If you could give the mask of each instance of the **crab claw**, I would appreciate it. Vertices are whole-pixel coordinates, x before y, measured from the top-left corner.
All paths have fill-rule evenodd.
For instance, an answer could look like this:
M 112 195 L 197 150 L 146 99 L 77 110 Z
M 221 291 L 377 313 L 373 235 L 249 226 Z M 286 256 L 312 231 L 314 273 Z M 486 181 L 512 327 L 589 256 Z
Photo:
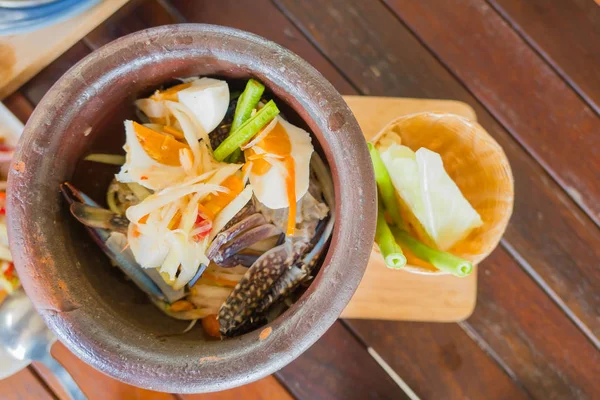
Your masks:
M 256 261 L 263 253 L 263 252 L 250 249 L 246 249 L 224 260 L 219 266 L 227 268 L 234 267 L 240 265 L 247 267 L 251 267 Z
M 70 205 L 70 210 L 73 216 L 80 222 L 88 227 L 95 228 L 100 228 L 122 233 L 127 234 L 129 224 L 129 220 L 125 217 L 119 215 L 109 210 L 98 207 L 90 206 L 79 202 L 75 202 Z
M 221 307 L 218 314 L 221 334 L 224 336 L 232 336 L 238 328 L 246 324 L 249 319 L 255 312 L 260 303 L 262 298 L 270 289 L 273 283 L 278 280 L 285 270 L 293 264 L 295 257 L 294 247 L 290 241 L 286 241 L 281 245 L 273 248 L 262 255 L 258 259 L 248 270 L 244 276 L 238 283 Z
M 303 257 L 299 263 L 286 270 L 278 280 L 274 283 L 266 296 L 262 300 L 256 311 L 257 314 L 262 314 L 267 310 L 282 297 L 294 291 L 299 284 L 306 280 L 321 257 L 324 250 L 333 230 L 334 220 L 333 215 L 325 224 L 321 224 L 321 228 L 316 230 L 318 239 L 311 250 Z
M 98 227 L 90 226 L 84 222 L 89 234 L 96 243 L 115 265 L 119 267 L 125 275 L 131 279 L 136 285 L 139 288 L 151 297 L 162 301 L 173 302 L 185 296 L 183 290 L 176 291 L 166 284 L 156 270 L 145 270 L 136 262 L 131 250 L 127 248 L 127 238 L 123 234 Z M 67 182 L 60 186 L 61 191 L 66 199 L 71 205 L 71 212 L 74 207 L 77 212 L 87 216 L 86 212 L 90 209 L 100 209 L 102 214 L 106 215 L 112 212 L 100 208 L 99 204 Z M 74 214 L 79 221 L 81 216 Z
M 60 185 L 60 189 L 64 197 L 69 204 L 72 205 L 78 202 L 93 207 L 99 207 L 101 206 L 88 196 L 81 192 L 68 182 L 66 182 Z M 97 244 L 101 247 L 105 247 L 105 243 L 108 239 L 110 235 L 109 231 L 105 229 L 92 228 L 86 227 L 89 233 Z

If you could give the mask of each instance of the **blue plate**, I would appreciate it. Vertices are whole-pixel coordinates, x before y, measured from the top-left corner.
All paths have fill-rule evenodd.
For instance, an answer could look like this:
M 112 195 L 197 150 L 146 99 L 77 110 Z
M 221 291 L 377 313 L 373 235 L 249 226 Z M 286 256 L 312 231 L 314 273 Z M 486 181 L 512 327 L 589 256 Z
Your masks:
M 49 4 L 28 8 L 0 8 L 0 36 L 5 35 L 9 35 L 37 30 L 47 26 L 52 25 L 73 17 L 87 10 L 102 0 L 61 0 Z
M 61 0 L 0 0 L 0 8 L 20 8 L 37 7 L 44 4 L 55 2 Z

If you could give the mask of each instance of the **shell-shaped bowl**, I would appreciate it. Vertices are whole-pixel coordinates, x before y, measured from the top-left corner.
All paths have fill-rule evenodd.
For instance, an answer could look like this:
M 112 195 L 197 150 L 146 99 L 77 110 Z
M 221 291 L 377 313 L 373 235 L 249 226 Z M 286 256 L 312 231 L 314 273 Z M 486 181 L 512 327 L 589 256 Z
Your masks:
M 514 196 L 514 184 L 511 169 L 505 153 L 497 142 L 478 123 L 453 114 L 430 113 L 426 112 L 403 116 L 389 123 L 372 140 L 376 147 L 387 140 L 398 141 L 415 151 L 423 147 L 440 154 L 444 164 L 444 168 L 460 189 L 462 193 L 482 218 L 483 225 L 475 229 L 466 237 L 454 245 L 448 252 L 470 261 L 476 265 L 488 256 L 498 244 L 506 228 L 512 212 Z M 433 274 L 448 274 L 406 252 L 407 262 L 406 270 L 414 273 Z

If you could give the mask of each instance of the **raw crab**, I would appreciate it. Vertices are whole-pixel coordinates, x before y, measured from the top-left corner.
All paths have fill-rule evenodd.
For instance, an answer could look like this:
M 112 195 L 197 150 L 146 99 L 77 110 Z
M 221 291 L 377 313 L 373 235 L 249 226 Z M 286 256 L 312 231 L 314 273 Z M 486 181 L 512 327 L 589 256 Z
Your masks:
M 324 226 L 324 222 L 319 222 L 328 215 L 328 209 L 326 205 L 316 200 L 309 191 L 300 201 L 298 209 L 303 211 L 298 214 L 296 233 L 292 236 L 286 237 L 274 247 L 260 255 L 252 264 L 243 278 L 224 303 L 219 312 L 219 321 L 222 335 L 228 336 L 243 330 L 246 323 L 252 325 L 254 319 L 263 315 L 266 310 L 282 296 L 286 295 L 310 274 L 323 248 L 321 245 L 317 252 L 310 252 L 317 242 L 312 240 L 321 233 L 317 228 Z M 247 217 L 221 234 L 232 237 L 228 247 L 216 251 L 227 255 L 227 249 L 245 248 L 242 244 L 257 232 L 271 230 L 273 226 L 280 233 L 287 225 L 287 211 L 267 209 L 255 201 L 255 206 L 258 212 Z M 257 227 L 248 229 L 249 221 L 257 222 L 262 220 L 266 223 Z M 313 185 L 314 191 L 318 188 Z
M 215 237 L 206 253 L 211 265 L 201 267 L 188 285 L 189 292 L 173 290 L 161 277 L 155 269 L 142 269 L 135 261 L 130 251 L 122 251 L 127 247 L 126 238 L 122 233 L 127 231 L 128 219 L 115 212 L 139 201 L 135 188 L 125 187 L 115 184 L 113 196 L 116 201 L 112 211 L 100 208 L 95 202 L 68 183 L 62 184 L 61 189 L 71 205 L 70 210 L 77 219 L 88 227 L 90 234 L 112 261 L 161 307 L 168 315 L 181 319 L 196 319 L 217 313 L 221 336 L 235 336 L 246 332 L 265 320 L 267 312 L 281 298 L 289 295 L 296 287 L 309 278 L 327 243 L 332 231 L 335 218 L 332 181 L 328 170 L 319 156 L 314 154 L 311 163 L 312 176 L 309 190 L 298 203 L 298 211 L 295 234 L 287 237 L 283 235 L 287 221 L 287 209 L 273 210 L 265 207 L 255 199 L 246 205 Z M 226 279 L 211 280 L 206 277 L 217 274 L 225 275 Z

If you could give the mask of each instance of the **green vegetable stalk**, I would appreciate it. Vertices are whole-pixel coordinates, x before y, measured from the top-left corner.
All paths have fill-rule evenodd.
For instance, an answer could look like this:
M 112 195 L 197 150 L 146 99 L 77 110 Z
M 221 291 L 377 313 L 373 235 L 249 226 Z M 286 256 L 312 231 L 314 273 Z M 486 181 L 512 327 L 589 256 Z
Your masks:
M 473 269 L 473 265 L 468 261 L 443 251 L 432 248 L 426 245 L 413 237 L 407 232 L 392 226 L 391 230 L 396 241 L 407 248 L 417 257 L 431 264 L 440 270 L 448 272 L 457 277 L 463 277 L 470 274 Z
M 385 208 L 395 225 L 403 229 L 407 229 L 405 223 L 401 216 L 399 206 L 396 197 L 395 190 L 388 172 L 381 158 L 379 151 L 370 143 L 367 144 L 370 152 L 379 194 Z
M 440 270 L 448 272 L 455 276 L 462 277 L 472 273 L 473 266 L 470 262 L 446 252 L 432 248 L 411 236 L 407 231 L 406 225 L 400 214 L 400 209 L 396 198 L 395 190 L 388 172 L 377 149 L 370 142 L 368 145 L 374 169 L 380 199 L 383 204 L 379 203 L 376 237 L 376 241 L 380 248 L 388 267 L 393 268 L 401 268 L 406 263 L 406 259 L 398 245 L 398 243 L 413 253 L 416 257 L 431 264 Z M 385 221 L 384 211 L 388 212 L 395 226 L 390 228 Z
M 272 99 L 265 106 L 243 124 L 235 131 L 230 134 L 215 150 L 213 155 L 216 160 L 222 161 L 236 150 L 245 144 L 265 126 L 279 114 L 279 110 Z
M 402 250 L 395 240 L 391 230 L 386 221 L 384 215 L 384 210 L 380 203 L 378 208 L 377 221 L 375 240 L 378 245 L 388 268 L 397 269 L 403 268 L 406 264 L 406 258 L 403 254 Z
M 247 83 L 245 88 L 238 100 L 233 120 L 230 131 L 230 135 L 234 133 L 240 127 L 250 118 L 253 110 L 258 104 L 265 89 L 264 85 L 254 79 L 250 79 Z M 241 155 L 241 151 L 238 147 L 228 158 L 228 162 L 236 163 Z
M 124 155 L 108 154 L 101 154 L 98 153 L 94 154 L 90 154 L 83 159 L 89 161 L 102 163 L 112 165 L 122 166 L 126 162 L 126 158 Z
M 240 96 L 236 108 L 231 128 L 231 132 L 234 132 L 249 119 L 250 119 L 252 111 L 258 104 L 265 89 L 264 85 L 253 79 L 250 79 L 247 83 L 245 89 Z

